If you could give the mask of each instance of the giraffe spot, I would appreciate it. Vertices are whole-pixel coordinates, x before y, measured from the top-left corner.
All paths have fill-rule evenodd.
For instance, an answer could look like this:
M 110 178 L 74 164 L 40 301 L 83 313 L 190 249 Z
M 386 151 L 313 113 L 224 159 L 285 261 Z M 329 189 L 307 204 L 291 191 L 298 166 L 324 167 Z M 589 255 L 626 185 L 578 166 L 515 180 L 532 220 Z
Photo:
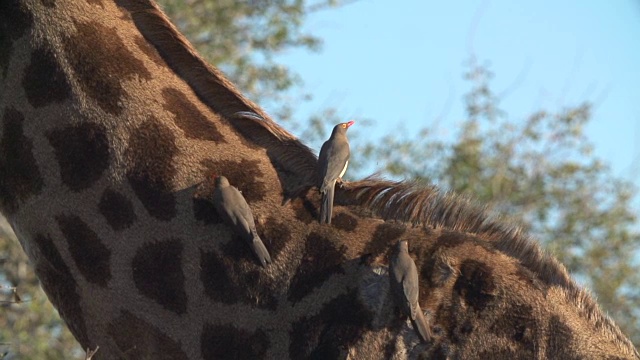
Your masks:
M 206 160 L 202 162 L 203 167 L 207 169 L 207 173 L 225 176 L 229 180 L 230 184 L 239 189 L 248 203 L 263 201 L 267 193 L 267 186 L 265 182 L 257 179 L 264 175 L 259 166 L 261 161 L 244 159 L 239 161 L 223 160 Z
M 86 0 L 87 3 L 91 5 L 97 5 L 101 6 L 104 10 L 104 7 L 103 0 Z
M 472 307 L 477 311 L 482 311 L 492 301 L 494 297 L 493 293 L 496 288 L 491 268 L 487 264 L 474 260 L 465 260 L 460 267 L 460 274 L 454 285 L 453 290 L 463 297 L 466 303 Z
M 173 158 L 178 152 L 174 136 L 170 129 L 158 122 L 156 118 L 152 117 L 132 131 L 126 157 L 131 161 L 132 165 L 127 174 L 128 181 L 137 196 L 150 215 L 160 220 L 167 221 L 171 220 L 177 214 L 175 197 L 171 191 L 171 183 L 176 171 L 173 162 Z
M 395 242 L 394 241 L 404 234 L 406 230 L 406 226 L 398 223 L 392 223 L 386 222 L 377 226 L 372 236 L 371 240 L 366 245 L 363 251 L 366 254 L 378 255 L 384 253 L 390 252 L 392 246 Z
M 152 61 L 157 65 L 161 67 L 165 67 L 165 64 L 155 47 L 148 42 L 140 35 L 136 35 L 134 38 L 134 42 L 138 47 L 142 53 L 143 53 Z M 87 0 L 90 1 L 103 1 L 101 0 Z M 131 20 L 129 16 L 127 20 Z
M 289 357 L 293 359 L 329 359 L 346 358 L 346 353 L 348 349 L 361 339 L 362 335 L 371 325 L 372 315 L 360 302 L 354 290 L 350 292 L 340 295 L 326 304 L 316 315 L 302 318 L 291 325 L 290 335 L 291 341 L 289 348 Z
M 35 261 L 35 272 L 48 298 L 56 308 L 72 333 L 77 340 L 82 344 L 83 348 L 91 347 L 88 338 L 79 295 L 76 290 L 77 284 L 69 268 L 65 263 L 50 237 L 39 234 L 33 237 L 33 242 L 42 258 Z
M 527 284 L 534 288 L 539 290 L 541 289 L 545 289 L 549 287 L 542 283 L 532 271 L 521 265 L 518 265 L 515 274 L 522 283 Z
M 148 244 L 138 249 L 132 261 L 134 282 L 138 290 L 144 295 L 154 300 L 165 308 L 178 314 L 185 314 L 187 307 L 187 298 L 184 286 L 185 280 L 182 268 L 182 258 L 183 246 L 180 239 L 173 238 L 168 240 Z
M 582 358 L 571 351 L 575 348 L 572 346 L 573 342 L 572 329 L 556 315 L 552 315 L 548 323 L 548 328 L 546 332 L 547 340 L 545 356 L 549 359 L 560 359 L 577 360 Z
M 114 340 L 125 359 L 145 359 L 174 360 L 189 359 L 181 348 L 181 343 L 164 333 L 157 327 L 137 317 L 126 310 L 121 310 L 120 315 L 109 324 L 107 331 L 110 337 Z
M 222 223 L 222 220 L 211 201 L 205 199 L 199 198 L 193 198 L 193 206 L 194 216 L 196 220 L 204 222 L 206 224 L 217 224 Z
M 81 219 L 74 215 L 55 217 L 61 231 L 65 237 L 71 254 L 78 268 L 87 281 L 105 288 L 111 278 L 110 265 L 110 260 L 111 252 L 102 242 L 96 233 Z
M 295 212 L 296 219 L 306 224 L 310 224 L 312 222 L 317 220 L 318 214 L 316 209 L 312 202 L 307 199 L 296 198 L 291 201 L 291 205 Z
M 503 346 L 495 346 L 489 347 L 489 346 L 478 353 L 477 359 L 482 359 L 504 360 L 519 359 L 530 359 L 533 358 L 529 356 L 525 356 L 525 354 L 520 353 L 509 347 Z M 553 357 L 548 359 L 554 359 Z
M 466 236 L 457 232 L 442 231 L 444 232 L 437 239 L 436 246 L 441 246 L 447 248 L 454 248 L 464 244 L 470 239 Z
M 64 37 L 62 43 L 72 68 L 75 73 L 81 88 L 90 98 L 94 100 L 101 109 L 111 115 L 120 115 L 124 108 L 123 104 L 126 93 L 122 85 L 124 81 L 135 81 L 150 80 L 152 77 L 142 61 L 134 56 L 118 35 L 116 30 L 94 22 L 76 22 L 76 35 Z
M 26 10 L 23 2 L 16 0 L 5 0 L 0 2 L 0 74 L 4 79 L 7 75 L 8 68 L 13 50 L 13 42 L 23 36 L 26 31 L 32 26 L 33 20 L 31 13 Z
M 269 338 L 263 330 L 259 329 L 253 332 L 246 330 L 237 328 L 232 325 L 221 325 L 205 324 L 201 336 L 201 352 L 202 356 L 205 360 L 232 359 L 264 359 L 269 348 L 270 344 Z
M 445 360 L 450 359 L 450 347 L 448 343 L 443 342 L 439 342 L 428 350 L 418 355 L 418 359 L 423 360 Z M 490 355 L 487 359 L 493 359 Z
M 508 339 L 516 343 L 521 347 L 520 351 L 526 351 L 529 358 L 534 358 L 535 348 L 538 341 L 537 336 L 538 332 L 538 328 L 532 307 L 526 304 L 514 304 L 506 308 L 501 316 L 496 317 L 496 321 L 490 326 L 489 331 L 497 336 Z
M 40 192 L 44 185 L 42 177 L 32 152 L 33 148 L 32 141 L 25 137 L 23 129 L 24 117 L 19 111 L 12 107 L 6 107 L 2 119 L 3 126 L 2 137 L 0 141 L 0 206 L 4 215 L 12 215 L 17 211 L 20 203 Z
M 288 293 L 288 297 L 289 301 L 296 302 L 300 301 L 314 289 L 320 286 L 332 275 L 338 273 L 345 273 L 341 265 L 346 259 L 343 248 L 338 248 L 327 238 L 313 231 L 305 240 L 305 247 L 300 265 L 292 279 Z
M 31 54 L 29 65 L 25 68 L 22 83 L 27 98 L 30 104 L 36 108 L 39 108 L 54 103 L 60 103 L 71 97 L 71 88 L 64 73 L 50 50 L 43 48 L 37 48 Z
M 335 216 L 332 220 L 332 224 L 335 228 L 349 232 L 354 231 L 358 224 L 358 220 L 353 216 L 346 213 L 341 212 Z
M 137 219 L 132 203 L 126 196 L 114 190 L 107 188 L 103 193 L 99 202 L 98 207 L 99 211 L 105 218 L 113 230 L 120 231 L 130 227 Z
M 201 252 L 201 279 L 205 292 L 211 299 L 227 304 L 243 303 L 254 307 L 271 310 L 275 310 L 277 306 L 277 300 L 267 283 L 268 277 L 258 264 L 247 244 L 239 238 L 234 236 L 232 240 L 221 246 L 222 256 L 214 252 Z
M 62 129 L 57 129 L 50 132 L 47 137 L 54 150 L 54 152 L 60 168 L 62 182 L 72 190 L 78 192 L 86 189 L 92 186 L 98 180 L 109 165 L 110 150 L 107 137 L 104 130 L 100 125 L 92 123 L 84 123 L 82 124 L 68 126 Z
M 440 254 L 432 255 L 425 261 L 420 269 L 420 278 L 427 279 L 430 288 L 435 288 L 443 286 L 454 276 L 455 270 L 451 264 L 449 259 Z
M 40 0 L 43 6 L 50 8 L 55 8 L 56 5 L 55 0 Z
M 237 287 L 233 284 L 233 279 L 229 276 L 229 272 L 221 257 L 214 252 L 201 252 L 200 267 L 200 278 L 203 284 L 205 294 L 213 300 L 227 304 L 233 304 L 239 301 L 238 291 Z
M 290 228 L 286 224 L 279 222 L 274 217 L 269 217 L 266 221 L 264 226 L 258 230 L 261 231 L 260 235 L 271 256 L 272 260 L 274 260 L 278 257 L 285 245 L 292 240 L 292 236 Z
M 175 123 L 184 133 L 187 138 L 201 140 L 219 142 L 226 142 L 223 136 L 219 131 L 214 122 L 199 111 L 195 104 L 188 100 L 186 95 L 178 90 L 173 88 L 163 88 L 162 95 L 164 99 L 164 110 L 173 114 Z

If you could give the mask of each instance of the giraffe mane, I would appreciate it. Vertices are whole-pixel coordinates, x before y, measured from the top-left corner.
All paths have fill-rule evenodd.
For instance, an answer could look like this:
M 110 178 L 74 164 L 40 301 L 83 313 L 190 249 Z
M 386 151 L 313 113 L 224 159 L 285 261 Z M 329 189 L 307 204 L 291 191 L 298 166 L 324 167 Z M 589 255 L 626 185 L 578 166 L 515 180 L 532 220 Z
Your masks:
M 129 11 L 136 26 L 145 39 L 155 47 L 159 54 L 171 69 L 188 84 L 202 102 L 224 118 L 237 130 L 254 143 L 268 149 L 268 156 L 277 164 L 280 169 L 293 174 L 305 185 L 311 186 L 315 180 L 317 158 L 311 150 L 290 133 L 276 123 L 258 106 L 241 94 L 232 83 L 217 69 L 206 62 L 184 36 L 171 22 L 161 9 L 151 0 L 116 0 L 117 5 Z
M 442 192 L 435 186 L 426 187 L 422 184 L 410 181 L 390 181 L 370 177 L 360 181 L 347 183 L 344 189 L 336 191 L 336 204 L 362 207 L 386 220 L 394 220 L 409 223 L 413 225 L 445 228 L 474 234 L 489 241 L 493 248 L 516 260 L 524 267 L 535 274 L 540 281 L 550 286 L 557 286 L 564 290 L 568 300 L 574 304 L 596 328 L 607 331 L 611 337 L 623 343 L 626 348 L 633 348 L 637 357 L 639 353 L 610 317 L 602 312 L 589 291 L 580 287 L 570 276 L 565 266 L 542 248 L 536 240 L 523 233 L 522 229 L 509 223 L 491 211 L 485 206 L 480 206 L 468 197 L 450 192 Z

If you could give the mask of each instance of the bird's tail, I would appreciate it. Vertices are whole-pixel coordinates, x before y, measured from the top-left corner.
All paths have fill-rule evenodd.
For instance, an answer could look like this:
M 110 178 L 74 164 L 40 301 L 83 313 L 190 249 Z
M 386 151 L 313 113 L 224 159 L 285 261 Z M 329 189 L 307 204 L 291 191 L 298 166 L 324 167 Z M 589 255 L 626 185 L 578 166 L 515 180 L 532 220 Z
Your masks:
M 327 187 L 325 191 L 321 193 L 322 197 L 320 211 L 320 216 L 319 223 L 325 223 L 330 224 L 331 222 L 333 204 L 334 196 L 334 184 L 331 186 Z
M 426 342 L 430 340 L 432 336 L 430 328 L 428 322 L 425 317 L 421 309 L 419 307 L 415 317 L 412 321 L 413 325 L 418 334 L 422 340 Z
M 254 232 L 252 243 L 252 249 L 262 266 L 265 267 L 267 264 L 272 262 L 270 255 L 264 244 L 258 234 Z

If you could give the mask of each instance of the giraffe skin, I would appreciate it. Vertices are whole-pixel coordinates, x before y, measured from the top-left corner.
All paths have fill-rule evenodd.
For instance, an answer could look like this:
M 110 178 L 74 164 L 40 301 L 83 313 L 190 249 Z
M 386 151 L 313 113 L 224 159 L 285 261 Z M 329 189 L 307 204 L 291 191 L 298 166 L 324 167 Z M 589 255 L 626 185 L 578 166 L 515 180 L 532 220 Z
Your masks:
M 564 267 L 523 233 L 459 198 L 409 184 L 367 179 L 336 189 L 332 226 L 321 226 L 317 220 L 320 199 L 315 187 L 317 159 L 311 150 L 270 119 L 260 108 L 242 96 L 220 72 L 205 62 L 151 0 L 0 0 L 0 207 L 30 259 L 45 292 L 83 348 L 100 348 L 94 359 L 209 359 L 242 358 L 262 359 L 307 358 L 399 359 L 410 358 L 487 358 L 640 359 L 635 348 L 615 324 L 598 307 L 594 300 L 569 277 Z M 272 255 L 273 264 L 262 270 L 245 244 L 233 240 L 210 204 L 192 197 L 196 186 L 210 173 L 224 174 L 243 194 L 253 211 L 257 230 Z M 433 339 L 422 343 L 410 326 L 394 316 L 387 273 L 390 245 L 400 240 L 410 241 L 420 277 L 420 307 L 430 315 Z

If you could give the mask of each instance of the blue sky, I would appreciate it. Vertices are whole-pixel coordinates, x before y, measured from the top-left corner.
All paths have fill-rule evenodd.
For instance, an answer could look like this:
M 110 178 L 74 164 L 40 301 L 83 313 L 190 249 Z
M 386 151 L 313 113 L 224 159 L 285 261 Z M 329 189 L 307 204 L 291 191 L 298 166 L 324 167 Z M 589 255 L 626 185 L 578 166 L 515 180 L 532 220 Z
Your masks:
M 463 114 L 462 96 L 469 88 L 462 78 L 465 62 L 473 52 L 481 62 L 488 61 L 494 74 L 493 87 L 498 93 L 511 89 L 500 105 L 515 122 L 541 107 L 553 111 L 588 99 L 596 105 L 587 133 L 595 148 L 596 155 L 611 164 L 615 174 L 638 183 L 640 147 L 640 0 L 596 1 L 580 0 L 519 2 L 509 1 L 461 1 L 435 2 L 419 0 L 405 1 L 361 0 L 338 9 L 315 13 L 307 19 L 305 29 L 324 40 L 321 52 L 291 51 L 280 56 L 279 60 L 302 77 L 305 90 L 314 96 L 312 101 L 296 105 L 295 118 L 304 119 L 326 107 L 335 107 L 345 119 L 367 118 L 376 120 L 373 135 L 382 135 L 402 122 L 409 129 L 437 125 L 443 136 L 454 136 Z

